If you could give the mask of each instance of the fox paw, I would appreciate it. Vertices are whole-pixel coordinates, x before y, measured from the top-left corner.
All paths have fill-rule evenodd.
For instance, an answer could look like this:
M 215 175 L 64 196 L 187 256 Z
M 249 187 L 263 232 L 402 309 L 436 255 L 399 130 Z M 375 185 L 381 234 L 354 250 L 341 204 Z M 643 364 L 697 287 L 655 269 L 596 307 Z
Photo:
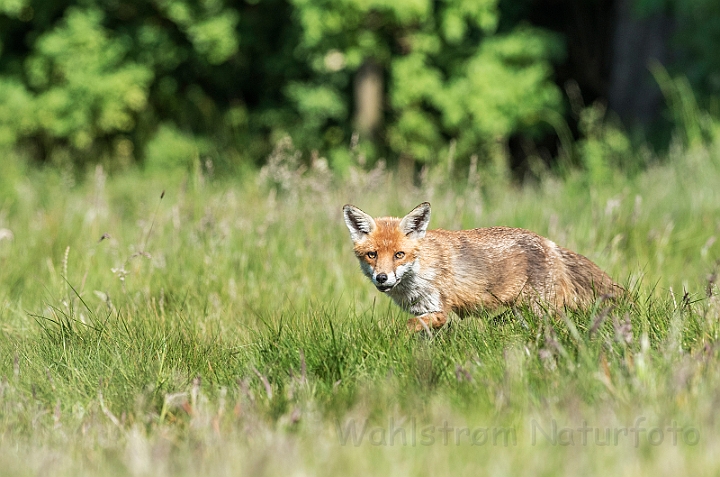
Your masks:
M 410 318 L 407 322 L 408 331 L 420 332 L 424 330 L 437 329 L 442 327 L 446 323 L 447 319 L 444 314 L 429 314 L 417 317 Z
M 427 328 L 429 329 L 428 325 L 422 318 L 414 317 L 407 320 L 407 327 L 409 331 L 414 332 L 420 332 Z

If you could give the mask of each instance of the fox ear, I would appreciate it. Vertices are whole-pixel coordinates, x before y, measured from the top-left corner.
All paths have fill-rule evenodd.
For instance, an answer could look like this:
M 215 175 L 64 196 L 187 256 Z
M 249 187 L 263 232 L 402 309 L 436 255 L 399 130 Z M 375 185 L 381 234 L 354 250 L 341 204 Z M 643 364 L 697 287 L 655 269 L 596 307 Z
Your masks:
M 430 208 L 430 203 L 424 202 L 416 207 L 401 220 L 400 225 L 400 230 L 409 237 L 415 239 L 420 239 L 424 237 L 429 223 L 431 206 Z
M 348 204 L 343 207 L 344 219 L 351 236 L 352 242 L 357 242 L 361 240 L 375 229 L 376 224 L 372 217 L 356 207 Z

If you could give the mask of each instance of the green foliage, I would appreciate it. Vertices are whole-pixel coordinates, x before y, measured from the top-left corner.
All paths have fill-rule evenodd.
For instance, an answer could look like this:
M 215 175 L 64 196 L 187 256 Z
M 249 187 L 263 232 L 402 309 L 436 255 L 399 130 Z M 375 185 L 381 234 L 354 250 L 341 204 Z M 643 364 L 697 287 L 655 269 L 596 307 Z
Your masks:
M 451 157 L 457 171 L 472 164 L 500 166 L 509 137 L 538 138 L 549 132 L 559 132 L 565 155 L 577 151 L 582 162 L 600 178 L 608 174 L 602 170 L 630 152 L 619 128 L 587 126 L 595 120 L 582 120 L 580 143 L 573 147 L 566 119 L 565 100 L 553 77 L 553 65 L 565 56 L 563 38 L 527 23 L 527 1 L 471 0 L 267 0 L 236 3 L 228 0 L 168 0 L 136 1 L 62 0 L 40 3 L 23 0 L 0 0 L 0 148 L 5 151 L 15 148 L 27 156 L 64 165 L 100 162 L 119 170 L 131 163 L 163 164 L 157 142 L 170 128 L 212 144 L 201 148 L 201 162 L 211 159 L 218 169 L 233 172 L 266 162 L 276 142 L 289 135 L 308 165 L 316 157 L 326 157 L 341 174 L 349 171 L 359 150 L 369 166 L 381 159 L 434 164 Z M 716 114 L 719 86 L 713 38 L 718 37 L 717 2 L 702 0 L 688 2 L 641 0 L 635 3 L 639 14 L 663 11 L 677 20 L 678 63 L 670 68 L 669 81 L 657 72 L 676 123 L 684 126 L 687 141 L 706 140 L 711 127 L 697 105 Z M 356 140 L 356 91 L 366 65 L 376 65 L 382 74 L 381 126 Z M 687 74 L 687 85 L 674 73 L 679 67 Z M 184 162 L 173 156 L 167 163 Z
M 332 137 L 337 126 L 327 126 L 341 124 L 347 120 L 348 112 L 344 99 L 337 89 L 324 84 L 312 85 L 300 82 L 291 82 L 285 90 L 285 94 L 289 100 L 295 107 L 302 121 L 292 129 L 293 135 L 300 138 L 300 144 L 306 149 L 311 148 L 310 139 L 320 144 L 327 144 L 337 147 L 346 147 L 342 142 L 342 131 L 339 137 Z M 325 135 L 322 139 L 318 137 L 319 133 Z
M 561 93 L 552 82 L 551 62 L 562 57 L 562 46 L 557 38 L 545 32 L 521 26 L 505 34 L 494 34 L 498 19 L 497 2 L 493 0 L 435 3 L 427 1 L 399 2 L 324 2 L 300 0 L 295 2 L 303 30 L 302 48 L 306 52 L 309 64 L 324 81 L 341 91 L 349 75 L 354 75 L 365 61 L 372 60 L 382 65 L 389 75 L 385 116 L 386 141 L 394 156 L 407 155 L 421 162 L 436 162 L 449 137 L 458 140 L 458 157 L 467 159 L 471 154 L 484 151 L 488 144 L 508 137 L 518 131 L 531 133 L 547 126 L 543 118 L 550 111 L 562 111 Z
M 17 17 L 21 14 L 22 10 L 28 6 L 29 0 L 0 0 L 0 12 L 13 17 Z
M 548 59 L 558 59 L 563 51 L 557 39 L 541 31 L 523 28 L 507 35 L 497 36 L 483 43 L 477 55 L 468 61 L 464 75 L 451 83 L 448 91 L 438 97 L 438 102 L 444 103 L 445 121 L 457 137 L 460 151 L 467 153 L 473 152 L 478 140 L 503 140 L 519 130 L 531 134 L 547 126 L 547 114 L 562 111 L 562 94 L 551 81 L 552 73 Z
M 497 0 L 457 0 L 437 3 L 427 0 L 376 1 L 276 0 L 238 4 L 224 0 L 169 0 L 104 2 L 67 0 L 36 5 L 8 0 L 0 3 L 0 111 L 15 111 L 0 117 L 0 145 L 5 148 L 24 145 L 39 159 L 79 163 L 144 161 L 163 123 L 197 136 L 213 138 L 217 164 L 262 162 L 278 139 L 288 134 L 302 151 L 318 150 L 341 169 L 349 164 L 346 152 L 354 127 L 353 90 L 359 70 L 368 60 L 377 63 L 384 74 L 383 127 L 372 143 L 359 146 L 375 155 L 405 156 L 421 162 L 436 162 L 450 139 L 456 139 L 456 154 L 460 161 L 519 131 L 529 135 L 546 127 L 546 114 L 562 112 L 559 90 L 552 83 L 551 62 L 563 56 L 559 39 L 539 30 L 521 25 L 496 34 L 499 17 Z
M 34 102 L 32 96 L 21 83 L 12 79 L 0 78 L 0 149 L 7 150 L 17 142 L 21 138 L 26 135 L 31 134 L 35 127 L 37 121 L 34 109 Z
M 239 40 L 236 31 L 238 20 L 238 13 L 229 9 L 225 11 L 223 1 L 217 0 L 202 2 L 194 8 L 191 2 L 184 0 L 158 0 L 157 4 L 175 24 L 179 26 L 187 36 L 196 51 L 206 59 L 210 65 L 215 65 L 225 62 L 237 52 Z
M 29 57 L 26 64 L 28 83 L 35 92 L 34 104 L 37 121 L 35 133 L 45 134 L 52 140 L 66 140 L 75 150 L 86 150 L 99 138 L 130 132 L 135 127 L 137 114 L 146 108 L 149 83 L 152 78 L 152 71 L 142 65 L 127 60 L 128 48 L 127 42 L 122 38 L 111 39 L 109 33 L 102 27 L 103 13 L 97 10 L 74 9 L 68 9 L 63 20 L 56 28 L 37 39 L 35 53 Z
M 170 124 L 163 124 L 158 129 L 154 137 L 148 142 L 144 164 L 145 170 L 158 173 L 165 173 L 173 171 L 192 171 L 199 166 L 201 154 L 207 151 L 208 147 L 207 142 L 193 136 L 183 133 Z
M 587 178 L 590 183 L 601 184 L 610 182 L 612 176 L 620 171 L 627 173 L 638 172 L 632 168 L 638 164 L 634 157 L 635 153 L 629 138 L 619 125 L 606 119 L 605 108 L 598 103 L 581 111 L 579 121 L 579 126 L 582 137 L 578 142 L 577 146 L 581 162 L 587 173 Z
M 21 143 L 40 145 L 34 149 L 45 160 L 68 154 L 75 163 L 92 162 L 108 156 L 114 161 L 143 157 L 147 143 L 164 119 L 201 135 L 205 127 L 216 128 L 221 115 L 209 96 L 211 88 L 197 84 L 208 71 L 236 56 L 238 49 L 238 12 L 217 1 L 159 0 L 151 3 L 121 2 L 110 5 L 100 2 L 67 2 L 30 6 L 7 2 L 2 10 L 9 18 L 0 18 L 8 27 L 0 35 L 0 41 L 6 43 L 24 34 L 30 50 L 26 55 L 17 56 L 17 48 L 0 52 L 9 59 L 4 68 L 0 67 L 0 80 L 5 86 L 0 93 L 0 110 L 13 109 L 15 115 L 4 115 L 0 121 L 0 146 Z M 131 141 L 128 158 L 117 151 L 117 144 Z M 200 121 L 192 109 L 201 111 Z M 192 70 L 189 82 L 185 72 Z

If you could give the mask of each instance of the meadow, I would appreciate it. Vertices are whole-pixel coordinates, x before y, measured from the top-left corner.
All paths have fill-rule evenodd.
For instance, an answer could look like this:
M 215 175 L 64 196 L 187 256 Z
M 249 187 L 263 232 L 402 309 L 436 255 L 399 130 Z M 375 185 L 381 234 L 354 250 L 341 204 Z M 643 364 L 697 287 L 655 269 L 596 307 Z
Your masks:
M 595 183 L 582 173 L 548 174 L 536 183 L 521 187 L 494 174 L 470 171 L 463 182 L 451 179 L 443 166 L 430 170 L 414 185 L 403 184 L 381 166 L 369 171 L 353 168 L 340 180 L 319 166 L 304 170 L 278 159 L 262 172 L 235 179 L 214 177 L 206 170 L 160 176 L 129 172 L 110 177 L 100 166 L 79 179 L 57 170 L 17 169 L 0 181 L 0 467 L 6 476 L 167 475 L 654 475 L 716 475 L 720 470 L 720 427 L 715 406 L 720 402 L 720 302 L 718 286 L 720 217 L 720 142 L 690 149 L 678 148 L 631 178 L 614 173 Z M 348 201 L 375 215 L 402 215 L 426 199 L 432 203 L 431 228 L 452 229 L 504 225 L 528 228 L 592 259 L 632 292 L 633 299 L 612 306 L 601 301 L 587 311 L 537 317 L 525 308 L 461 319 L 430 336 L 407 333 L 405 314 L 372 287 L 359 270 L 340 211 Z

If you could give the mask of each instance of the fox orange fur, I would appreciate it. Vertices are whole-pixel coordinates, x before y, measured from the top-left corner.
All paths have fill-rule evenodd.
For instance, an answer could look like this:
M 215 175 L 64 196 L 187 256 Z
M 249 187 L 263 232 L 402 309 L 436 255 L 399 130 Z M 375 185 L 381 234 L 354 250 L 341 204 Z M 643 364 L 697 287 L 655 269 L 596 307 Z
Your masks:
M 444 326 L 451 311 L 463 317 L 476 311 L 526 303 L 538 314 L 547 309 L 555 312 L 564 307 L 575 309 L 588 306 L 600 295 L 614 296 L 624 290 L 590 260 L 530 231 L 518 228 L 496 227 L 457 231 L 427 230 L 430 216 L 430 204 L 426 202 L 419 205 L 403 218 L 384 217 L 374 218 L 352 205 L 343 206 L 344 218 L 354 244 L 354 250 L 363 271 L 378 289 L 392 298 L 401 308 L 416 316 L 408 321 L 408 327 L 416 331 Z

